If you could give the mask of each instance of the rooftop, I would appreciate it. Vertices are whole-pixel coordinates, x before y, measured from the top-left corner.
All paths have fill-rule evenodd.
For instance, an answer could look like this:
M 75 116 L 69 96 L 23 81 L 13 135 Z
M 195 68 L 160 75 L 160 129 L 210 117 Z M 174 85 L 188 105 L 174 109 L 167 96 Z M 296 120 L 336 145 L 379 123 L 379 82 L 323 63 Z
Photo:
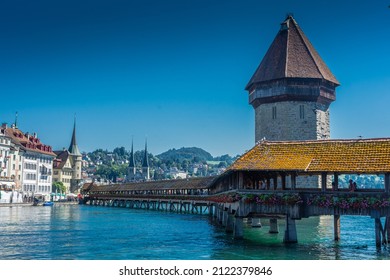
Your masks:
M 319 55 L 301 29 L 293 17 L 290 14 L 282 24 L 279 31 L 260 64 L 247 85 L 245 90 L 250 90 L 253 85 L 268 81 L 286 78 L 310 78 L 326 80 L 337 86 L 339 83 Z
M 390 172 L 390 138 L 379 138 L 375 139 L 354 139 L 332 140 L 292 141 L 264 141 L 260 142 L 248 152 L 244 154 L 234 163 L 226 171 L 286 171 L 309 172 L 313 173 L 320 172 L 334 172 L 360 174 L 374 174 Z

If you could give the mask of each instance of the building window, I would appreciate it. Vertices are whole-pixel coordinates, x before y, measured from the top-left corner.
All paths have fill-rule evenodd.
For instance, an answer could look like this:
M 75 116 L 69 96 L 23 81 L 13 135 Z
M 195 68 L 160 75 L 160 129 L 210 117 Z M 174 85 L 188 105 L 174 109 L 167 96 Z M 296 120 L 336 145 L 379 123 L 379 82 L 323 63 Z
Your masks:
M 277 115 L 276 106 L 273 106 L 272 109 L 272 119 L 276 119 Z
M 304 109 L 304 105 L 300 105 L 299 108 L 300 115 L 300 119 L 304 119 L 305 118 Z

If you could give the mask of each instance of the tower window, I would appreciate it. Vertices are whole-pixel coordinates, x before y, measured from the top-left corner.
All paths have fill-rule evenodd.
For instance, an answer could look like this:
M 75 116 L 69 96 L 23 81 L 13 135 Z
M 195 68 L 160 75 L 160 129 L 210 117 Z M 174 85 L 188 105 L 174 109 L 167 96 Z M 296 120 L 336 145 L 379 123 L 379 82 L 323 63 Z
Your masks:
M 299 107 L 300 115 L 300 119 L 304 119 L 305 118 L 304 109 L 304 105 L 300 105 Z
M 272 109 L 272 119 L 276 119 L 277 115 L 276 106 L 273 106 Z

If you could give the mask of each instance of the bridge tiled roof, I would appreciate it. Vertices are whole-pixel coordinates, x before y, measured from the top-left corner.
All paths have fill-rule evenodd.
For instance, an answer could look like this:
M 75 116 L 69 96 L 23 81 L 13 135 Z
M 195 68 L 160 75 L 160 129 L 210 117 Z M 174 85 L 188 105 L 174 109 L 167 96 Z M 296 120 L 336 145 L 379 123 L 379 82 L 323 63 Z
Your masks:
M 277 141 L 264 141 L 260 142 L 248 152 L 243 155 L 226 170 L 229 171 L 291 171 L 315 173 L 324 172 L 334 172 L 360 174 L 373 174 L 390 172 L 390 138 L 383 138 L 381 139 L 364 139 L 342 140 L 328 140 L 294 141 L 287 142 Z
M 134 182 L 122 184 L 104 185 L 99 185 L 101 186 L 94 185 L 90 187 L 90 191 L 103 191 L 110 190 L 108 191 L 142 190 L 152 190 L 175 189 L 206 189 L 213 183 L 216 178 L 215 176 L 211 176 L 207 177 L 200 177 L 184 179 L 168 180 L 151 181 L 139 182 Z

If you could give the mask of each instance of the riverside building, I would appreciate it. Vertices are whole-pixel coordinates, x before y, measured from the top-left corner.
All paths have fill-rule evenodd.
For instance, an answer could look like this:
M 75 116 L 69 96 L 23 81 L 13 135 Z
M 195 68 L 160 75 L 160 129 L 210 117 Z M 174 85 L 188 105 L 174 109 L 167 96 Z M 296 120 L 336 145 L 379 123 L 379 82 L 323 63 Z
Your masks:
M 17 126 L 17 121 L 10 127 L 5 124 L 3 124 L 1 129 L 3 134 L 11 140 L 11 146 L 8 158 L 9 162 L 9 173 L 15 185 L 14 191 L 17 193 L 17 202 L 31 200 L 33 196 L 39 195 L 44 197 L 48 200 L 50 196 L 52 184 L 52 168 L 55 155 L 52 150 L 51 146 L 45 144 L 41 142 L 36 133 L 31 134 L 22 132 Z M 15 199 L 12 200 L 8 202 L 15 202 Z
M 82 155 L 78 147 L 76 139 L 76 123 L 75 121 L 70 145 L 68 149 L 64 149 L 60 151 L 55 151 L 56 157 L 54 161 L 53 168 L 53 182 L 61 182 L 65 185 L 66 189 L 66 193 L 77 192 L 81 188 L 82 184 L 82 175 L 81 171 L 82 161 Z

